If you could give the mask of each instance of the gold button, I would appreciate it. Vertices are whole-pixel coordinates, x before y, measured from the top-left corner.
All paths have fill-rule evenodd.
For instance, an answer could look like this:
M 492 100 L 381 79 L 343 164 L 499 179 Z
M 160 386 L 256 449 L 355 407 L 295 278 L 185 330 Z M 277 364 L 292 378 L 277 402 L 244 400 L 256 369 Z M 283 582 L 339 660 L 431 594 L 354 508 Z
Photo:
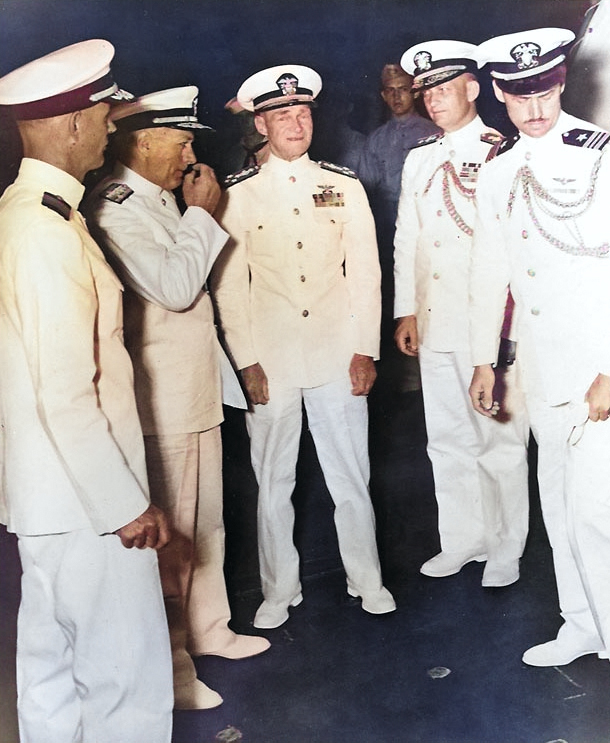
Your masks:
M 307 281 L 306 280 L 306 277 L 303 275 L 300 276 L 300 281 L 303 282 Z
M 527 239 L 529 235 L 527 230 L 522 230 L 522 237 L 523 239 Z
M 537 316 L 541 313 L 540 312 L 539 308 L 533 307 L 535 308 L 531 308 L 531 314 L 535 316 Z
M 299 209 L 294 207 L 293 212 L 295 215 L 299 215 L 300 213 Z
M 302 242 L 298 241 L 296 245 L 297 249 L 302 249 L 303 245 Z
M 295 183 L 296 182 L 296 178 L 294 176 L 290 176 L 289 179 L 289 180 L 291 183 Z
M 330 222 L 331 224 L 335 224 L 335 220 L 333 219 L 331 219 Z
M 528 276 L 533 277 L 535 277 L 536 273 L 536 271 L 535 270 L 530 268 L 527 272 Z
M 303 310 L 302 315 L 304 317 L 308 317 L 309 313 L 309 311 L 307 310 Z
M 436 247 L 440 247 L 441 244 L 440 241 L 436 240 L 434 243 L 435 248 Z
M 440 217 L 441 217 L 443 213 L 441 209 L 437 210 L 437 216 Z
M 433 275 L 433 279 L 438 280 L 440 278 L 440 274 L 435 272 Z
M 258 230 L 262 230 L 263 228 L 263 226 L 262 225 L 258 225 Z

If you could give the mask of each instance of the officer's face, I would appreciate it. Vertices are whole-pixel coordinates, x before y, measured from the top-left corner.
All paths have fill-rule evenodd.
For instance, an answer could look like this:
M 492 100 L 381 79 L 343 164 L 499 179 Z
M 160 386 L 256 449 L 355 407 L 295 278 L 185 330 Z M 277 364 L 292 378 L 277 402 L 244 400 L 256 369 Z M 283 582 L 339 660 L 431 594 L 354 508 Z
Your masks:
M 144 138 L 147 147 L 146 156 L 146 178 L 162 188 L 169 191 L 173 190 L 181 185 L 185 170 L 189 164 L 193 164 L 197 161 L 192 148 L 194 137 L 192 132 L 164 127 L 146 130 Z
M 411 89 L 411 83 L 409 79 L 405 77 L 396 79 L 389 82 L 383 87 L 381 94 L 384 101 L 391 110 L 394 116 L 402 116 L 410 113 L 414 106 L 414 98 Z
M 258 131 L 268 138 L 271 152 L 279 158 L 289 161 L 299 158 L 309 149 L 313 132 L 313 123 L 310 106 L 306 105 L 296 105 L 259 113 L 255 118 L 255 124 Z
M 114 124 L 109 121 L 110 106 L 106 102 L 101 102 L 78 113 L 81 129 L 81 136 L 79 143 L 82 148 L 84 160 L 83 166 L 89 171 L 100 167 L 104 161 L 104 151 L 107 145 L 108 135 L 115 130 Z
M 479 92 L 479 86 L 477 81 L 468 75 L 461 75 L 437 86 L 423 90 L 423 99 L 428 113 L 435 124 L 446 132 L 457 131 L 472 120 L 475 114 L 474 104 Z
M 494 82 L 494 89 L 497 99 L 505 103 L 509 117 L 519 131 L 533 138 L 538 138 L 543 136 L 551 130 L 557 121 L 561 110 L 561 95 L 564 86 L 559 84 L 547 91 L 530 95 L 515 95 L 502 91 Z

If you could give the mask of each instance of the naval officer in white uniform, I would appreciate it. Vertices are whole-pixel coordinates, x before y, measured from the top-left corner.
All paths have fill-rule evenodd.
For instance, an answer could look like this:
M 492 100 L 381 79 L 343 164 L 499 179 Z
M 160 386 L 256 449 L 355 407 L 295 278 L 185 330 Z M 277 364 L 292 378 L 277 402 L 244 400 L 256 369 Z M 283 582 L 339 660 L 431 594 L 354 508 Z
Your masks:
M 262 167 L 249 169 L 231 178 L 219 219 L 232 238 L 215 265 L 215 294 L 226 339 L 253 405 L 247 416 L 253 466 L 259 484 L 258 533 L 263 601 L 253 622 L 256 627 L 276 628 L 288 619 L 288 608 L 302 601 L 298 556 L 293 540 L 294 509 L 291 503 L 301 430 L 303 401 L 327 486 L 334 501 L 339 548 L 347 576 L 347 593 L 362 597 L 362 609 L 375 614 L 395 610 L 393 598 L 383 586 L 375 537 L 375 521 L 368 488 L 369 476 L 367 395 L 376 377 L 374 361 L 379 351 L 380 299 L 380 273 L 373 220 L 363 188 L 349 169 L 311 161 L 307 154 L 313 131 L 311 107 L 322 86 L 317 72 L 301 65 L 283 65 L 258 72 L 243 83 L 236 97 L 243 107 L 254 112 L 257 130 L 268 138 L 271 154 Z
M 610 196 L 610 164 L 606 147 L 610 134 L 561 110 L 561 99 L 565 78 L 565 58 L 573 32 L 549 27 L 489 39 L 479 48 L 480 64 L 489 63 L 496 97 L 506 104 L 508 114 L 519 132 L 481 172 L 478 193 L 478 219 L 475 228 L 471 282 L 471 331 L 474 374 L 471 389 L 472 403 L 481 414 L 489 415 L 493 401 L 493 369 L 507 288 L 509 286 L 517 307 L 519 355 L 531 427 L 538 444 L 538 478 L 542 511 L 553 554 L 562 623 L 556 639 L 529 648 L 522 659 L 534 667 L 564 665 L 584 654 L 597 653 L 606 658 L 610 647 L 610 438 L 610 341 L 607 334 L 610 323 L 610 233 L 607 215 Z
M 442 40 L 419 43 L 405 52 L 401 63 L 414 78 L 414 89 L 421 94 L 431 119 L 444 133 L 423 139 L 405 160 L 395 239 L 395 339 L 399 349 L 407 355 L 419 354 L 429 454 L 433 469 L 441 550 L 420 568 L 426 576 L 439 577 L 455 574 L 468 562 L 487 560 L 482 580 L 484 587 L 503 587 L 519 579 L 519 560 L 524 549 L 528 526 L 527 446 L 529 431 L 522 395 L 517 387 L 512 359 L 502 359 L 496 370 L 498 392 L 502 388 L 505 415 L 491 419 L 475 415 L 467 392 L 472 374 L 468 332 L 468 277 L 478 175 L 481 167 L 503 137 L 485 125 L 477 114 L 476 101 L 479 93 L 475 46 L 460 41 Z M 506 330 L 510 331 L 510 314 Z

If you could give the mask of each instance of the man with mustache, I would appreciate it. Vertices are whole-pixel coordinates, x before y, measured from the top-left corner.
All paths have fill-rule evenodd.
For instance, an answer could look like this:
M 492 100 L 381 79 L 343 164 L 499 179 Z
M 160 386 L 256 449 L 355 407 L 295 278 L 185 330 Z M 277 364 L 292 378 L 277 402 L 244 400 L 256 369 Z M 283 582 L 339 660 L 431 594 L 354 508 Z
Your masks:
M 574 34 L 566 29 L 544 28 L 497 37 L 479 46 L 479 65 L 489 64 L 495 95 L 504 105 L 519 133 L 502 146 L 496 158 L 483 168 L 480 178 L 471 275 L 471 340 L 474 371 L 470 393 L 475 410 L 489 417 L 494 402 L 492 365 L 497 351 L 497 336 L 508 286 L 515 301 L 521 369 L 530 423 L 538 445 L 538 478 L 542 513 L 552 549 L 562 621 L 556 639 L 529 648 L 522 661 L 533 666 L 560 666 L 588 653 L 607 658 L 610 647 L 610 514 L 609 509 L 610 451 L 610 345 L 607 334 L 610 323 L 610 236 L 607 217 L 610 175 L 605 149 L 610 134 L 561 110 L 566 71 L 565 58 Z

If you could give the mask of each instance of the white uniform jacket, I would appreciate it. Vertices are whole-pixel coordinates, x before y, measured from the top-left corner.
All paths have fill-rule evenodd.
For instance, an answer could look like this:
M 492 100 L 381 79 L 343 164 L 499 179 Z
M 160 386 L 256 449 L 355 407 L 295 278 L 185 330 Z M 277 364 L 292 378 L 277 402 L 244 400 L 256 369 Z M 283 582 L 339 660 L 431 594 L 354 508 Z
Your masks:
M 220 221 L 232 237 L 214 268 L 215 294 L 226 339 L 238 369 L 259 362 L 267 375 L 289 386 L 305 388 L 318 386 L 345 377 L 354 352 L 378 358 L 380 314 L 380 273 L 373 220 L 363 187 L 356 178 L 316 164 L 306 154 L 291 163 L 273 156 L 250 177 L 244 176 L 227 190 Z
M 205 285 L 210 270 L 228 236 L 205 210 L 199 207 L 191 207 L 181 216 L 173 195 L 119 163 L 113 174 L 98 185 L 87 202 L 87 211 L 93 232 L 120 276 L 129 288 L 125 293 L 125 341 L 134 365 L 137 404 L 145 435 L 165 435 L 208 430 L 222 422 L 222 391 L 228 392 L 227 403 L 245 405 L 236 377 L 217 339 L 212 303 Z
M 416 315 L 419 340 L 429 349 L 440 352 L 468 351 L 468 274 L 470 261 L 471 235 L 475 219 L 474 190 L 477 186 L 478 173 L 494 145 L 502 138 L 496 131 L 489 128 L 478 117 L 458 131 L 437 137 L 411 151 L 405 162 L 397 219 L 394 251 L 395 295 L 394 317 Z
M 552 405 L 573 401 L 579 402 L 598 373 L 610 374 L 610 252 L 610 231 L 608 220 L 610 197 L 610 164 L 608 148 L 603 152 L 599 149 L 610 137 L 593 125 L 562 112 L 555 127 L 543 137 L 533 138 L 522 135 L 508 151 L 501 153 L 482 169 L 477 193 L 478 215 L 473 247 L 470 320 L 473 365 L 492 363 L 495 359 L 506 289 L 509 284 L 517 307 L 519 355 L 523 368 L 525 390 Z M 549 214 L 577 213 L 576 219 L 553 219 Z M 544 193 L 565 205 L 554 205 L 540 197 Z
M 105 260 L 76 209 L 84 191 L 82 185 L 65 172 L 43 162 L 25 158 L 15 181 L 0 199 L 0 417 L 3 429 L 2 488 L 7 501 L 4 519 L 9 529 L 23 535 L 53 534 L 92 527 L 98 534 L 112 532 L 133 520 L 149 507 L 143 443 L 134 399 L 132 367 L 122 339 L 121 284 Z M 54 207 L 43 205 L 43 198 Z

